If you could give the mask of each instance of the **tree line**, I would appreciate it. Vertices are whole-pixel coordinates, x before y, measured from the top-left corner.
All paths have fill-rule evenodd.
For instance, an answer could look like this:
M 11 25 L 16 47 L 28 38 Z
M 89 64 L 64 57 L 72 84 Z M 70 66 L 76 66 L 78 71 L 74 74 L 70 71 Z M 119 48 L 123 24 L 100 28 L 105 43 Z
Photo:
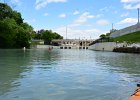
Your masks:
M 55 39 L 63 39 L 63 37 L 57 33 L 52 31 L 53 30 L 46 30 L 42 29 L 40 30 L 35 33 L 34 32 L 33 38 L 35 39 L 39 39 L 44 40 L 44 44 L 50 45 L 52 40 Z
M 30 46 L 31 40 L 34 39 L 44 39 L 45 42 L 49 42 L 53 39 L 60 39 L 64 38 L 57 33 L 53 32 L 50 30 L 43 30 L 43 31 L 41 30 L 36 32 L 34 31 L 32 26 L 27 23 L 25 23 L 23 17 L 22 19 L 21 13 L 18 12 L 14 10 L 8 5 L 4 3 L 0 3 L 0 48 L 22 48 L 24 47 L 29 48 Z

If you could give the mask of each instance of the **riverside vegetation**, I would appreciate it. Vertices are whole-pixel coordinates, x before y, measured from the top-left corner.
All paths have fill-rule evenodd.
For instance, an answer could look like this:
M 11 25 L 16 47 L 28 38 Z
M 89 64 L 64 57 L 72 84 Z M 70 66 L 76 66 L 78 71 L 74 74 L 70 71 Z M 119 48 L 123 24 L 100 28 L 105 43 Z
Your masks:
M 138 31 L 136 32 L 131 33 L 118 37 L 114 38 L 113 41 L 115 42 L 119 41 L 120 42 L 126 41 L 130 43 L 139 43 L 140 41 L 140 31 Z
M 110 38 L 111 31 L 110 33 L 108 33 L 100 35 L 100 40 L 102 40 L 104 42 L 124 42 L 124 41 L 128 43 L 139 43 L 140 41 L 140 31 L 135 32 L 131 33 L 125 35 L 114 38 Z
M 31 40 L 34 39 L 42 39 L 48 43 L 50 43 L 52 39 L 60 39 L 64 38 L 57 33 L 53 32 L 50 30 L 45 30 L 36 32 L 34 31 L 32 26 L 25 22 L 24 21 L 24 20 L 21 15 L 22 14 L 12 9 L 9 5 L 2 3 L 0 3 L 0 48 L 22 48 L 24 47 L 29 48 L 31 44 Z

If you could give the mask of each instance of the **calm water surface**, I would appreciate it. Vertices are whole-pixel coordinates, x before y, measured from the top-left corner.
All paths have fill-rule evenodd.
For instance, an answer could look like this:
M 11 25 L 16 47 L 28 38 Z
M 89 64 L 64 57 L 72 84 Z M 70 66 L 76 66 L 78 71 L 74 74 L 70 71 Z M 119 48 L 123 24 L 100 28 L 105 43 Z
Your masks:
M 132 93 L 136 87 L 136 85 L 140 80 L 140 54 L 127 54 L 121 53 L 103 52 L 99 52 L 87 50 L 53 50 L 51 53 L 44 49 L 37 49 L 35 50 L 25 50 L 27 51 L 19 50 L 0 50 L 0 100 L 129 100 L 129 97 Z

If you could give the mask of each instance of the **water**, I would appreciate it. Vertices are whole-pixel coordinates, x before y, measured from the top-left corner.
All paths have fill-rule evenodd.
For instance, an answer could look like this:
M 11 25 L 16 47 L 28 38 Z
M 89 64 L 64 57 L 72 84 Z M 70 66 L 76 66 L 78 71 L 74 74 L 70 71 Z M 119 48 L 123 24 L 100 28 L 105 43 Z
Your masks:
M 126 54 L 122 53 L 104 52 L 99 52 L 87 50 L 53 50 L 52 52 L 48 52 L 48 50 L 42 49 L 38 49 L 34 50 L 0 50 L 0 100 L 129 100 L 129 96 L 133 93 L 137 83 L 140 82 L 140 54 Z

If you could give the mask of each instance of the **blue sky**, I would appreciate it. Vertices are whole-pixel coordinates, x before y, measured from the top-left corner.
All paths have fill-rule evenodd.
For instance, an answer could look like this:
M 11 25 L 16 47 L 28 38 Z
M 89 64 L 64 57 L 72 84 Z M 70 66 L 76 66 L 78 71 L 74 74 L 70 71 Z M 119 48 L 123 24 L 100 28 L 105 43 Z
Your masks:
M 67 36 L 70 40 L 71 38 L 76 39 L 84 39 L 82 38 L 89 39 L 95 39 L 99 37 L 100 35 L 110 31 L 112 27 L 112 23 L 114 23 L 114 28 L 116 29 L 120 29 L 137 23 L 137 8 L 140 8 L 140 0 L 5 0 L 5 2 L 9 4 L 14 9 L 20 12 L 21 12 L 23 19 L 24 17 L 24 22 L 26 22 L 33 26 L 34 30 L 45 29 L 51 30 L 56 32 L 63 36 L 65 39 L 66 37 L 66 26 L 67 28 Z M 0 0 L 0 2 L 4 2 L 4 0 Z

